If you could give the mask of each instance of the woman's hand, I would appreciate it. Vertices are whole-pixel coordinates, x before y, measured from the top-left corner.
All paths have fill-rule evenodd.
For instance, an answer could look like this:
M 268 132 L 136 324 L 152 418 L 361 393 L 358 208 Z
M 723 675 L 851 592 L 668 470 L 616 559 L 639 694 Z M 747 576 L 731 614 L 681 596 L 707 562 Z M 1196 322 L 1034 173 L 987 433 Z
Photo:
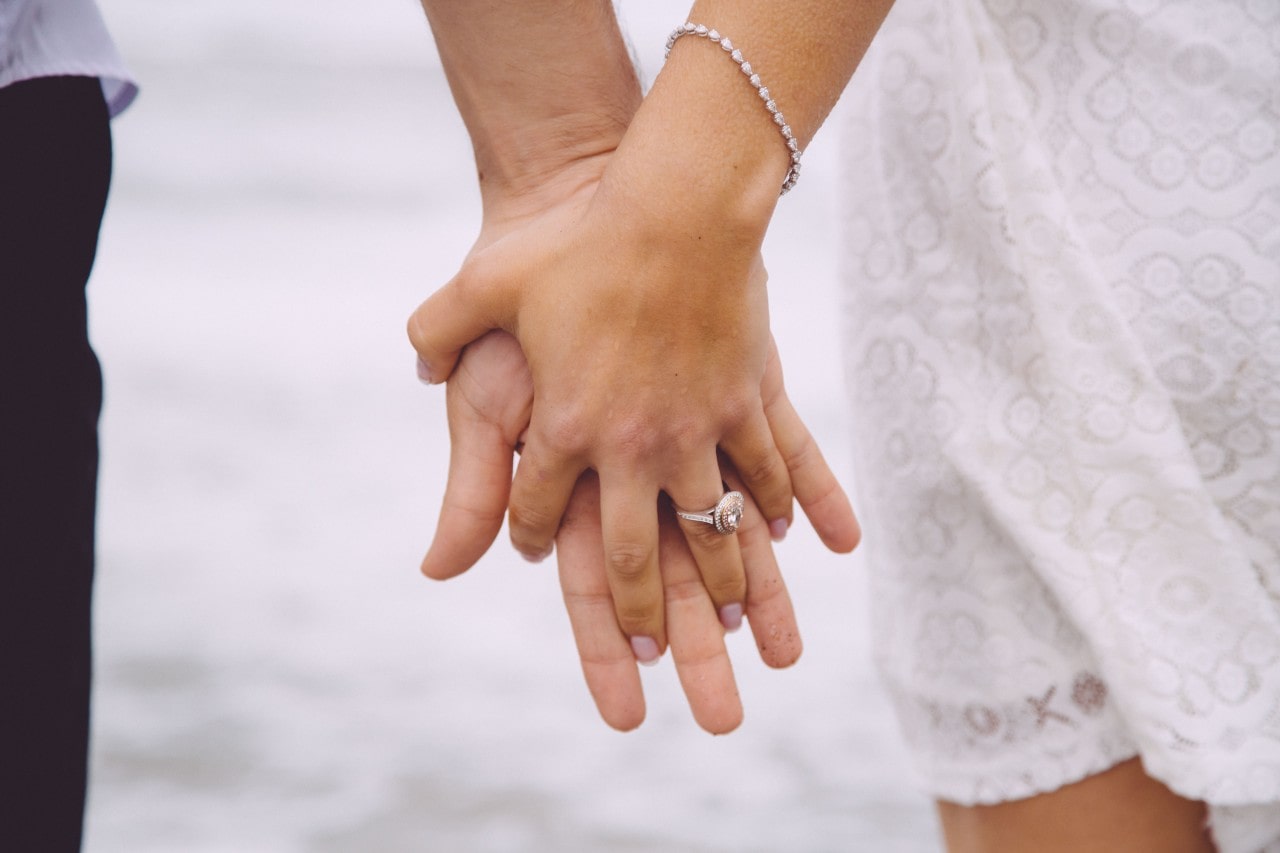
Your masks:
M 505 333 L 491 332 L 467 347 L 447 387 L 452 452 L 448 482 L 435 539 L 423 563 L 423 573 L 439 580 L 465 572 L 488 549 L 499 531 L 507 503 L 513 453 L 527 424 L 534 393 L 527 365 L 516 341 Z M 598 481 L 590 471 L 575 484 L 557 540 L 562 588 L 588 686 L 603 718 L 617 729 L 635 728 L 644 718 L 644 701 L 635 658 L 627 636 L 620 630 L 604 568 Z M 695 719 L 710 733 L 725 733 L 740 724 L 742 711 L 724 641 L 724 631 L 672 512 L 660 514 L 659 555 L 663 599 L 673 658 Z M 769 666 L 784 667 L 796 661 L 802 648 L 791 603 L 774 558 L 767 524 L 750 499 L 738 536 L 747 575 L 746 614 L 762 658 Z M 810 442 L 797 453 L 797 492 L 809 501 L 803 504 L 828 542 L 845 551 L 856 543 L 856 526 L 834 478 Z M 766 371 L 766 393 L 778 418 L 795 417 L 785 399 L 775 357 Z M 746 489 L 732 470 L 724 470 L 730 487 Z
M 678 206 L 656 218 L 643 213 L 647 205 L 607 179 L 592 191 L 584 191 L 472 253 L 457 276 L 419 308 L 410 321 L 410 336 L 432 379 L 446 377 L 463 345 L 495 327 L 517 336 L 530 366 L 535 393 L 524 453 L 511 490 L 510 531 L 515 547 L 532 560 L 548 556 L 575 483 L 588 467 L 599 474 L 605 562 L 620 623 L 641 662 L 656 659 L 667 642 L 662 610 L 651 605 L 662 595 L 658 561 L 658 497 L 663 492 L 680 508 L 696 511 L 715 505 L 724 492 L 715 448 L 722 447 L 769 521 L 779 528 L 791 522 L 792 490 L 789 473 L 765 414 L 761 388 L 769 352 L 765 276 L 754 237 L 729 228 L 701 231 L 673 227 Z M 731 628 L 741 617 L 747 589 L 738 541 L 701 523 L 682 521 L 687 541 L 722 623 Z

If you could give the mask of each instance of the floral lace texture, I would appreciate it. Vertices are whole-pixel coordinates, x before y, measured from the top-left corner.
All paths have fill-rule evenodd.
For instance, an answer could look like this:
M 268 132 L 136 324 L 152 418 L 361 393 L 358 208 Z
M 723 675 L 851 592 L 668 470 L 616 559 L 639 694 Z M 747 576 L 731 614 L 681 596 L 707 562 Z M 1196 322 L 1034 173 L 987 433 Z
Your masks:
M 846 150 L 847 373 L 854 405 L 855 459 L 872 576 L 878 661 L 910 743 L 933 793 L 962 803 L 995 802 L 1050 790 L 1140 753 L 1148 770 L 1181 793 L 1248 814 L 1278 815 L 1280 795 L 1280 4 L 1269 0 L 1087 0 L 1049 4 L 1025 0 L 900 0 L 850 88 Z

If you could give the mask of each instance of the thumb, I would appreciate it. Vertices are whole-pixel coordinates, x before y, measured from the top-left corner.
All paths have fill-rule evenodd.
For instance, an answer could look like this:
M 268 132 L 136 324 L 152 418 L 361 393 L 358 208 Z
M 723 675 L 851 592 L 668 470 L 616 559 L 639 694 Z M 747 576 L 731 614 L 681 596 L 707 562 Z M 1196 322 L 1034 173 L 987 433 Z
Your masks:
M 512 458 L 521 431 L 528 425 L 533 393 L 527 364 L 516 340 L 503 332 L 490 332 L 467 347 L 448 385 L 446 400 L 450 439 L 450 463 L 443 503 L 432 545 L 421 566 L 424 574 L 439 581 L 466 571 L 489 549 L 500 529 L 508 504 L 512 475 Z
M 418 369 L 420 378 L 431 384 L 443 383 L 451 375 L 464 347 L 490 330 L 512 327 L 515 314 L 513 291 L 501 275 L 493 273 L 492 264 L 473 259 L 467 262 L 455 277 L 429 297 L 409 318 L 407 331 L 411 343 L 418 355 Z
M 512 449 L 497 427 L 491 424 L 474 423 L 453 432 L 453 437 L 448 478 L 435 535 L 421 566 L 422 573 L 433 579 L 444 580 L 465 572 L 485 554 L 498 534 L 505 516 L 512 473 Z

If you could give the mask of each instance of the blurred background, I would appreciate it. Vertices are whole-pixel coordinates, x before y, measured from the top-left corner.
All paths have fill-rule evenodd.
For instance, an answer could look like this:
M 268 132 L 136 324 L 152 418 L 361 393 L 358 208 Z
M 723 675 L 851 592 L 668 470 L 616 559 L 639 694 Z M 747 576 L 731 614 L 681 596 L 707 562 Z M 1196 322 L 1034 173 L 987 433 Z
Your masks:
M 468 141 L 454 110 L 422 13 L 413 0 L 353 3 L 334 0 L 102 0 L 103 12 L 143 89 L 137 103 L 115 123 L 116 172 L 91 291 L 94 339 L 106 372 L 96 629 L 98 667 L 87 851 L 172 851 L 937 851 L 932 806 L 913 789 L 906 756 L 869 659 L 865 576 L 860 559 L 827 554 L 803 521 L 778 550 L 805 634 L 806 652 L 794 669 L 775 673 L 759 663 L 748 631 L 729 638 L 747 718 L 737 733 L 712 739 L 692 722 L 669 658 L 644 674 L 649 719 L 637 732 L 616 734 L 599 720 L 583 683 L 552 565 L 528 566 L 504 540 L 471 573 L 442 585 L 422 579 L 416 567 L 432 533 L 448 462 L 442 391 L 418 384 L 403 324 L 413 307 L 454 272 L 478 228 L 479 208 Z M 805 179 L 783 202 L 766 246 L 774 324 L 793 399 L 850 489 L 840 352 L 835 234 L 838 134 L 832 126 L 807 155 Z M 620 7 L 647 81 L 657 72 L 666 35 L 688 6 L 629 0 Z

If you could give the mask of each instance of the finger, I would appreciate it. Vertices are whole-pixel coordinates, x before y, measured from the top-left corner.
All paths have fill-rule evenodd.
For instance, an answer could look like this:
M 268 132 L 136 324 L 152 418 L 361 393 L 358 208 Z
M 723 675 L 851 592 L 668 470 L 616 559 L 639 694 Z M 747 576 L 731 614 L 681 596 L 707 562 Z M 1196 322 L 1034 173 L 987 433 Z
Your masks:
M 737 534 L 747 580 L 747 594 L 746 609 L 747 619 L 762 660 L 770 667 L 781 668 L 794 664 L 800 657 L 803 646 L 792 603 L 775 557 L 769 527 L 748 495 L 742 525 Z M 744 486 L 735 471 L 725 468 L 724 477 L 730 487 L 742 491 Z
M 447 389 L 447 408 L 450 437 L 450 465 L 443 502 L 433 542 L 422 564 L 423 574 L 436 579 L 446 579 L 465 571 L 485 553 L 497 536 L 508 503 L 513 445 L 528 422 L 533 390 L 528 370 L 517 342 L 504 332 L 491 332 L 467 347 L 465 355 Z
M 496 271 L 496 265 L 492 262 L 474 259 L 468 261 L 455 277 L 429 297 L 409 318 L 407 329 L 411 344 L 417 352 L 419 377 L 433 385 L 449 379 L 464 346 L 492 329 L 512 328 L 514 316 L 511 283 Z
M 547 445 L 534 437 L 525 442 L 511 487 L 509 514 L 509 533 L 513 546 L 530 562 L 539 562 L 550 555 L 563 516 L 576 482 L 583 470 L 581 465 L 572 463 L 547 449 Z
M 793 499 L 791 475 L 778 448 L 768 420 L 761 409 L 747 418 L 743 424 L 721 440 L 720 446 L 742 476 L 742 481 L 769 523 L 769 528 L 780 541 L 793 520 Z
M 724 631 L 694 560 L 668 502 L 664 498 L 660 506 L 659 559 L 663 583 L 668 633 L 673 661 L 694 718 L 703 729 L 713 734 L 725 734 L 739 727 L 743 717 L 743 709 L 724 640 Z
M 612 471 L 601 475 L 601 520 L 604 548 L 604 563 L 619 626 L 630 639 L 636 659 L 645 664 L 655 664 L 667 645 L 661 579 L 658 567 L 657 493 L 636 485 L 637 477 Z
M 851 552 L 860 541 L 861 531 L 847 496 L 829 467 L 817 445 L 785 393 L 780 362 L 773 344 L 762 384 L 762 396 L 765 413 L 778 448 L 785 462 L 796 498 L 821 539 L 828 548 L 839 553 Z
M 496 426 L 482 423 L 469 424 L 469 429 L 454 430 L 451 417 L 451 447 L 448 479 L 434 538 L 421 567 L 423 574 L 437 580 L 449 579 L 469 569 L 490 547 L 499 532 L 506 509 L 511 477 L 512 449 Z
M 624 731 L 639 727 L 645 716 L 645 704 L 636 659 L 627 636 L 619 628 L 607 579 L 604 572 L 604 549 L 601 527 L 598 481 L 593 471 L 582 474 L 573 492 L 557 538 L 557 556 L 562 591 L 588 689 L 602 718 L 613 728 Z
M 746 581 L 736 535 L 719 532 L 715 525 L 680 517 L 679 523 L 708 593 L 726 630 L 732 631 L 740 627 L 746 598 Z M 683 511 L 700 513 L 710 507 L 715 507 L 725 495 L 717 459 L 711 454 L 706 465 L 687 467 L 676 482 L 668 484 L 667 491 L 674 505 Z

